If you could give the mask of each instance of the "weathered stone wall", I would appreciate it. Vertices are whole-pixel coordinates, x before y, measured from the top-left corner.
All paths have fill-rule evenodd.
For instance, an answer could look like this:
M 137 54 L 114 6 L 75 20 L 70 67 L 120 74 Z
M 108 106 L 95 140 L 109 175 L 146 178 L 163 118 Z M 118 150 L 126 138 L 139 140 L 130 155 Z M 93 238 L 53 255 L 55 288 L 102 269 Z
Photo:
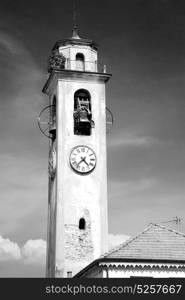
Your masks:
M 93 247 L 91 235 L 91 225 L 89 212 L 86 208 L 82 214 L 82 218 L 84 218 L 86 223 L 85 228 L 86 229 L 79 229 L 79 228 L 78 224 L 64 224 L 65 230 L 65 258 L 68 260 L 77 260 L 81 261 L 86 260 L 92 260 L 93 258 Z

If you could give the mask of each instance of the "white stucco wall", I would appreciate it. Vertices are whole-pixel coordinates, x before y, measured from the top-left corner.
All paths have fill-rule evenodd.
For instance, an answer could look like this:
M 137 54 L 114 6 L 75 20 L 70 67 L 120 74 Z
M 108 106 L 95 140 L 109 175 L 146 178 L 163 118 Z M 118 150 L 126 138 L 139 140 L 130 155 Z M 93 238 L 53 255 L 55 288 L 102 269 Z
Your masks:
M 96 72 L 98 71 L 97 66 L 97 59 L 98 59 L 97 55 L 97 51 L 93 49 L 89 46 L 83 45 L 69 45 L 65 46 L 61 46 L 59 49 L 59 53 L 63 54 L 66 58 L 67 59 L 66 62 L 65 69 L 74 70 L 79 70 L 77 69 L 76 60 L 76 54 L 81 53 L 84 55 L 85 61 L 85 71 Z
M 106 151 L 106 135 L 105 112 L 105 82 L 93 81 L 82 79 L 70 78 L 66 79 L 59 79 L 57 91 L 57 181 L 57 203 L 56 226 L 56 265 L 57 269 L 56 276 L 62 276 L 66 277 L 67 271 L 72 271 L 72 275 L 79 271 L 102 254 L 107 251 L 108 243 L 107 206 L 107 186 Z M 93 128 L 91 136 L 84 136 L 74 135 L 73 128 L 74 94 L 77 90 L 82 88 L 88 90 L 91 96 L 92 112 L 92 117 L 95 123 L 95 128 Z M 70 150 L 77 145 L 86 145 L 90 147 L 95 151 L 97 158 L 97 162 L 96 167 L 93 172 L 85 176 L 81 176 L 75 173 L 71 168 L 69 162 Z M 84 216 L 85 211 L 89 213 L 88 230 L 88 234 L 85 238 L 84 244 L 80 247 L 79 242 L 81 233 L 78 228 L 79 219 Z

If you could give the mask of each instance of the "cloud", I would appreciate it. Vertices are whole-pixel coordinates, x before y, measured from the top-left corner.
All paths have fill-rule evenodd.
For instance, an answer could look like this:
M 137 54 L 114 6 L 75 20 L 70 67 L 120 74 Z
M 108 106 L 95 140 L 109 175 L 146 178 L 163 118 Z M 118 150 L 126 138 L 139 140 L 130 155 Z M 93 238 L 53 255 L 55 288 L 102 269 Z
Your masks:
M 21 42 L 17 40 L 13 37 L 4 31 L 0 30 L 0 43 L 1 47 L 6 48 L 4 49 L 10 53 L 10 54 L 15 55 L 23 55 L 28 54 L 26 55 L 30 56 L 28 51 L 26 51 Z
M 17 260 L 21 259 L 21 252 L 19 247 L 17 243 L 13 242 L 8 239 L 6 239 L 1 236 L 0 237 L 0 261 L 4 261 Z
M 22 256 L 24 263 L 29 264 L 37 264 L 41 265 L 45 264 L 46 258 L 46 243 L 45 241 L 41 239 L 36 239 L 38 240 L 28 240 L 22 248 L 21 251 Z
M 16 243 L 11 241 L 10 239 L 4 238 L 0 235 L 0 260 L 1 262 L 6 261 L 10 261 L 21 260 L 23 264 L 42 265 L 46 264 L 45 263 L 46 255 L 46 243 L 44 240 L 40 239 L 33 240 L 31 239 L 26 242 L 23 246 L 22 248 Z
M 123 198 L 125 196 L 141 193 L 151 189 L 155 186 L 157 182 L 155 178 L 142 178 L 142 179 L 126 181 L 118 181 L 112 180 L 108 182 L 108 189 L 110 192 L 109 196 L 114 198 L 115 199 Z
M 22 42 L 6 32 L 0 31 L 0 49 L 1 77 L 0 84 L 1 88 L 0 93 L 3 110 L 0 111 L 1 115 L 2 128 L 3 132 L 11 134 L 13 132 L 15 137 L 18 137 L 23 134 L 29 134 L 33 128 L 33 125 L 40 108 L 43 103 L 44 98 L 41 92 L 43 81 L 43 73 L 35 61 L 30 51 L 26 48 Z
M 42 137 L 37 127 L 37 116 L 44 105 L 41 91 L 43 83 L 43 74 L 33 57 L 31 52 L 25 47 L 24 43 L 7 32 L 0 30 L 0 62 L 1 66 L 0 95 L 1 108 L 0 113 L 0 122 L 1 134 L 0 139 L 1 147 L 0 151 L 1 171 L 3 175 L 0 184 L 1 193 L 0 216 L 1 234 L 11 236 L 22 242 L 28 239 L 30 227 L 32 230 L 32 237 L 42 236 L 43 230 L 43 223 L 47 218 L 47 206 L 46 202 L 47 196 L 47 163 L 48 141 Z M 43 210 L 39 209 L 43 206 Z
M 108 146 L 115 147 L 149 147 L 157 143 L 159 143 L 159 140 L 153 137 L 147 136 L 143 136 L 132 133 L 121 133 L 113 137 L 109 140 L 108 141 Z
M 1 191 L 0 227 L 2 235 L 10 236 L 14 235 L 17 240 L 22 234 L 22 242 L 30 237 L 26 232 L 30 232 L 30 225 L 32 229 L 32 237 L 38 237 L 38 230 L 43 226 L 43 222 L 46 222 L 47 218 L 47 201 L 46 203 L 47 195 L 47 161 L 44 162 L 41 158 L 39 161 L 33 157 L 29 158 L 19 154 L 10 154 L 0 154 L 1 166 L 3 173 L 0 185 Z M 45 168 L 43 168 L 39 165 L 43 162 L 45 164 Z M 41 234 L 39 230 L 39 237 Z
M 19 261 L 19 265 L 22 269 L 21 265 L 26 265 L 26 266 L 30 265 L 30 268 L 35 266 L 39 266 L 43 267 L 45 265 L 46 259 L 46 243 L 47 242 L 42 239 L 30 239 L 21 247 L 16 243 L 11 241 L 10 239 L 6 239 L 1 236 L 0 237 L 0 261 L 9 263 L 12 261 Z M 114 234 L 110 233 L 108 239 L 108 247 L 110 251 L 113 248 L 126 241 L 129 237 L 128 235 L 120 234 Z M 9 266 L 10 268 L 10 263 Z M 11 268 L 10 271 L 11 273 Z
M 109 251 L 118 246 L 126 241 L 130 238 L 128 235 L 120 234 L 114 234 L 110 233 L 108 239 L 108 243 L 109 243 L 108 245 Z

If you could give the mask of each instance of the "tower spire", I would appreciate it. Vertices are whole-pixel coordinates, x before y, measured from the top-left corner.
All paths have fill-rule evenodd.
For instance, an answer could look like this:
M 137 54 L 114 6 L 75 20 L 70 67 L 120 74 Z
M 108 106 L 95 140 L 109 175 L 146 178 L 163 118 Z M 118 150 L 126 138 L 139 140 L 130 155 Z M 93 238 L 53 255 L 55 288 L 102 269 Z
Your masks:
M 73 23 L 72 38 L 75 39 L 80 39 L 79 35 L 78 34 L 77 19 L 77 13 L 76 6 L 76 2 L 77 1 L 73 0 Z

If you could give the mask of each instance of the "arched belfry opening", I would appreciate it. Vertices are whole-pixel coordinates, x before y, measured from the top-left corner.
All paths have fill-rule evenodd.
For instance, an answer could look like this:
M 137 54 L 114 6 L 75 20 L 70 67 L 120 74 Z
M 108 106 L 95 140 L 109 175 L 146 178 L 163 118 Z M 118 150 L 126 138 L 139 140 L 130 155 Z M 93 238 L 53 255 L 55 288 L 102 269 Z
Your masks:
M 85 58 L 83 54 L 81 53 L 77 53 L 76 56 L 76 69 L 79 71 L 84 71 L 85 69 Z
M 81 230 L 85 230 L 86 228 L 86 222 L 84 218 L 80 218 L 79 223 L 79 229 Z
M 73 113 L 74 121 L 74 134 L 77 135 L 91 135 L 91 128 L 94 127 L 94 123 L 92 119 L 91 104 L 91 98 L 90 94 L 87 90 L 83 89 L 79 89 L 81 90 L 77 90 L 74 95 L 74 115 Z

